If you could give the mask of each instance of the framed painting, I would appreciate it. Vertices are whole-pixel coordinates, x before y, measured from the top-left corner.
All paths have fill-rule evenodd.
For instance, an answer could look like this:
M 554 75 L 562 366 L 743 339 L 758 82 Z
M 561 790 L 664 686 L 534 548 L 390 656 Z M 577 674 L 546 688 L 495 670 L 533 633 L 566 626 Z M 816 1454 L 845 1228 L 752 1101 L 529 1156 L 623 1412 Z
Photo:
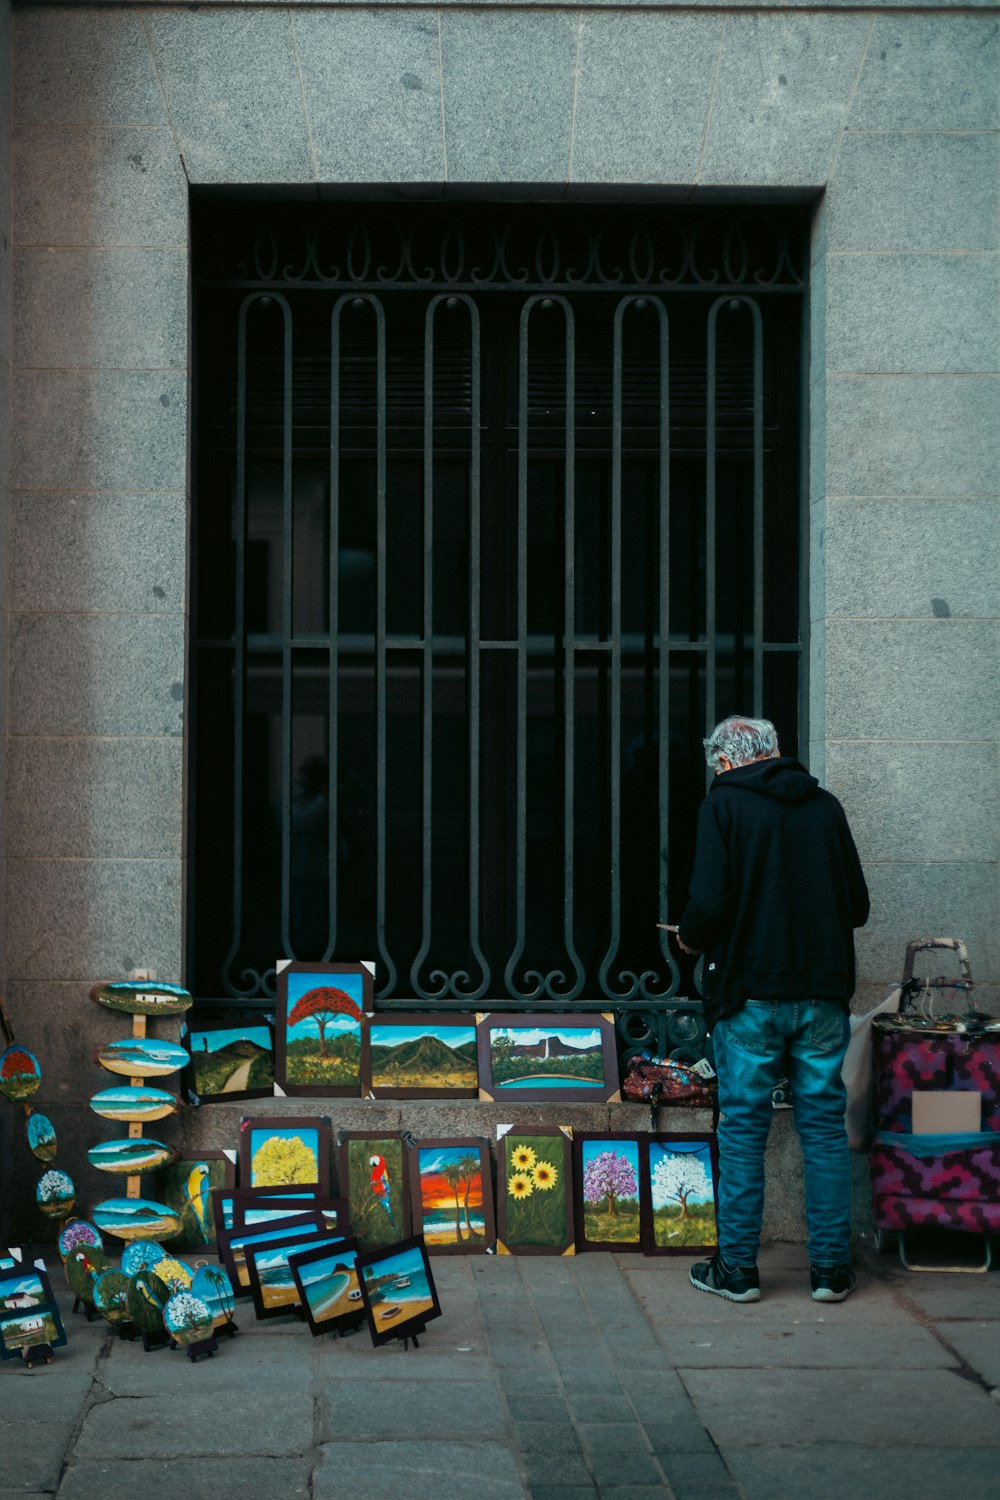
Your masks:
M 530 1126 L 522 1131 L 511 1125 L 498 1125 L 497 1246 L 498 1254 L 541 1255 L 571 1255 L 575 1253 L 572 1178 L 572 1129 L 567 1126 L 548 1128 Z
M 640 1189 L 645 1205 L 647 1231 L 643 1248 L 646 1254 L 687 1254 L 715 1250 L 718 1244 L 716 1219 L 717 1179 L 717 1149 L 714 1134 L 692 1134 L 688 1135 L 652 1135 L 640 1137 L 642 1147 Z
M 478 1076 L 476 1030 L 472 1019 L 442 1013 L 421 1015 L 377 1014 L 369 1018 L 369 1032 L 371 1067 L 371 1092 L 375 1097 L 406 1098 L 478 1098 Z
M 420 1139 L 410 1153 L 412 1223 L 415 1232 L 421 1236 L 430 1254 L 482 1254 L 493 1249 L 496 1237 L 489 1149 L 483 1138 L 462 1139 Z
M 315 1211 L 306 1215 L 297 1214 L 293 1217 L 271 1222 L 257 1229 L 225 1231 L 218 1236 L 219 1255 L 229 1275 L 237 1295 L 248 1293 L 251 1289 L 246 1255 L 248 1248 L 272 1239 L 276 1241 L 303 1239 L 328 1233 L 321 1214 Z
M 476 1016 L 480 1099 L 491 1102 L 620 1102 L 620 1095 L 613 1015 L 603 1013 L 561 1014 L 517 1014 L 487 1013 Z
M 328 1229 L 343 1234 L 347 1233 L 346 1206 L 342 1200 L 318 1196 L 317 1192 L 278 1194 L 269 1190 L 261 1195 L 251 1190 L 247 1192 L 235 1192 L 232 1202 L 233 1228 L 252 1228 L 282 1218 L 319 1210 Z
M 376 1346 L 420 1333 L 428 1321 L 442 1315 L 425 1246 L 419 1236 L 380 1250 L 357 1255 L 361 1293 L 372 1339 Z
M 375 1132 L 343 1132 L 339 1137 L 339 1173 L 340 1195 L 347 1202 L 347 1214 L 353 1236 L 365 1251 L 401 1241 L 410 1234 L 409 1176 L 406 1147 L 400 1135 L 387 1135 Z
M 370 1066 L 367 1011 L 373 1010 L 374 963 L 316 964 L 303 961 L 283 961 L 278 964 L 276 1016 L 276 1091 L 289 1095 L 357 1098 L 367 1091 Z
M 248 1013 L 245 1019 L 215 1020 L 188 1019 L 181 1027 L 181 1037 L 190 1059 L 182 1075 L 183 1088 L 189 1103 L 199 1105 L 217 1099 L 235 1101 L 272 1096 L 274 1091 L 274 1033 L 272 1025 L 258 1013 Z
M 331 1246 L 324 1245 L 296 1252 L 289 1257 L 289 1265 L 299 1293 L 299 1299 L 313 1336 L 357 1326 L 366 1319 L 358 1278 L 357 1259 L 359 1247 L 354 1239 L 344 1239 Z
M 209 1150 L 183 1157 L 154 1173 L 153 1197 L 178 1214 L 181 1231 L 170 1239 L 170 1252 L 202 1249 L 215 1250 L 216 1226 L 212 1195 L 213 1191 L 223 1192 L 233 1189 L 235 1181 L 235 1152 Z
M 293 1116 L 245 1118 L 241 1121 L 239 1139 L 239 1179 L 241 1188 L 313 1186 L 326 1193 L 329 1182 L 330 1124 L 326 1117 Z
M 266 1319 L 285 1315 L 300 1307 L 299 1291 L 289 1265 L 289 1256 L 297 1251 L 316 1247 L 330 1249 L 344 1242 L 344 1237 L 325 1233 L 310 1235 L 306 1230 L 300 1237 L 286 1236 L 248 1243 L 245 1248 L 246 1266 L 252 1298 L 258 1319 Z
M 57 1303 L 43 1262 L 25 1265 L 21 1249 L 0 1252 L 0 1357 L 5 1359 L 19 1356 L 23 1350 L 38 1344 L 61 1345 L 67 1342 Z
M 574 1198 L 576 1245 L 578 1251 L 641 1249 L 644 1242 L 640 1197 L 640 1143 L 638 1134 L 588 1133 L 573 1136 L 575 1194 Z
M 235 1203 L 238 1196 L 242 1203 L 266 1203 L 274 1196 L 293 1201 L 293 1207 L 288 1213 L 307 1210 L 315 1204 L 319 1195 L 318 1186 L 297 1188 L 279 1185 L 272 1187 L 260 1187 L 253 1189 L 212 1189 L 211 1194 L 213 1215 L 217 1234 L 233 1229 L 235 1225 Z

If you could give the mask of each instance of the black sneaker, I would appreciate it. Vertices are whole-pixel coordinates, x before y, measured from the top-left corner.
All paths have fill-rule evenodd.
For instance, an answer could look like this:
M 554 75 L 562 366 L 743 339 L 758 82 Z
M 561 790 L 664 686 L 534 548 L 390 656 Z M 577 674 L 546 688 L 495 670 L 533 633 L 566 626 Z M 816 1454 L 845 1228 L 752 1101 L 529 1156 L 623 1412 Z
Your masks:
M 849 1264 L 825 1266 L 821 1265 L 811 1265 L 810 1275 L 813 1300 L 824 1302 L 841 1302 L 856 1288 L 857 1278 Z
M 760 1299 L 759 1273 L 756 1266 L 729 1266 L 718 1253 L 712 1260 L 695 1264 L 690 1268 L 689 1279 L 696 1289 L 716 1294 L 735 1302 L 752 1302 Z

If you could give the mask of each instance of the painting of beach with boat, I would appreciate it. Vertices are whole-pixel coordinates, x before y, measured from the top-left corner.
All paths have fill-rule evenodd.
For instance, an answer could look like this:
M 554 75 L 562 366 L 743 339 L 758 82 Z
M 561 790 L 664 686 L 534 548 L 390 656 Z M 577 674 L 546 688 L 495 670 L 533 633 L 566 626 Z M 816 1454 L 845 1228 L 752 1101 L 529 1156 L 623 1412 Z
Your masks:
M 506 1097 L 533 1100 L 606 1102 L 618 1097 L 617 1065 L 612 1018 L 599 1014 L 533 1016 L 528 1024 L 526 1016 L 481 1015 L 477 1023 L 479 1050 L 480 1098 L 490 1101 Z
M 440 1308 L 426 1252 L 420 1236 L 390 1250 L 360 1257 L 363 1296 L 373 1339 L 377 1344 L 396 1337 L 406 1337 L 407 1327 L 421 1326 L 429 1319 L 440 1315 Z
M 359 1246 L 355 1240 L 345 1239 L 332 1247 L 313 1248 L 289 1256 L 289 1266 L 312 1332 L 318 1334 L 357 1322 L 365 1316 L 356 1263 Z

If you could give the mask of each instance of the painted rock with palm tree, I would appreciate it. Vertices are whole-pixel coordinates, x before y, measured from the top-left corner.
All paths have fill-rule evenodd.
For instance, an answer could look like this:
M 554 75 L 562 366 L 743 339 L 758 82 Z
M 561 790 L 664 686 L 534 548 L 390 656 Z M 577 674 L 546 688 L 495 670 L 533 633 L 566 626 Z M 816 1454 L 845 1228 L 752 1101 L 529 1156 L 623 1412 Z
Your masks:
M 202 1266 L 197 1268 L 190 1289 L 193 1295 L 200 1299 L 208 1308 L 212 1315 L 214 1328 L 221 1328 L 232 1320 L 235 1310 L 235 1295 L 231 1280 L 225 1270 L 219 1266 Z

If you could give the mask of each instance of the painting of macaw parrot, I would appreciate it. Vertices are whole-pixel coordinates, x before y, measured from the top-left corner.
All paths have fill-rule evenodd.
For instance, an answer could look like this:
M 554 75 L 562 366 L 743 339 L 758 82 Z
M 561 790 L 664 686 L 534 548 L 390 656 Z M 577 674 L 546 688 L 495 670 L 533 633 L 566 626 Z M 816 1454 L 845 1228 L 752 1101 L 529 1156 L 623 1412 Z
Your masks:
M 341 1139 L 339 1180 L 348 1202 L 348 1217 L 352 1235 L 365 1250 L 393 1244 L 409 1235 L 408 1179 L 405 1147 L 401 1137 L 346 1133 Z
M 205 1151 L 179 1160 L 155 1174 L 155 1186 L 161 1202 L 174 1209 L 180 1216 L 181 1232 L 169 1241 L 170 1253 L 195 1250 L 215 1246 L 215 1226 L 211 1194 L 213 1189 L 233 1189 L 235 1181 L 235 1166 L 225 1153 L 218 1151 Z

